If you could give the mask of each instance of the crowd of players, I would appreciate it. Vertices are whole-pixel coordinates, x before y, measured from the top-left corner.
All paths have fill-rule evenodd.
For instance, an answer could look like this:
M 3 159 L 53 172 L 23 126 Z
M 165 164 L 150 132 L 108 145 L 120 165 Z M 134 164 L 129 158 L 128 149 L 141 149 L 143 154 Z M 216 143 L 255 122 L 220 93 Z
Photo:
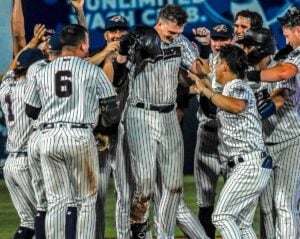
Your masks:
M 187 13 L 179 6 L 170 3 L 162 8 L 154 27 L 137 27 L 131 31 L 124 17 L 117 15 L 106 18 L 104 37 L 107 45 L 88 56 L 89 38 L 84 19 L 83 8 L 84 0 L 72 2 L 78 16 L 78 23 L 65 26 L 61 31 L 48 37 L 45 25 L 39 24 L 35 26 L 33 39 L 18 53 L 1 82 L 0 91 L 0 103 L 5 116 L 8 133 L 7 149 L 9 153 L 4 169 L 5 181 L 21 222 L 13 238 L 68 238 L 104 238 L 105 226 L 105 205 L 108 183 L 111 173 L 114 177 L 116 194 L 116 238 L 152 238 L 149 222 L 149 206 L 153 201 L 155 234 L 157 238 L 173 238 L 176 223 L 188 238 L 215 238 L 216 227 L 223 238 L 257 238 L 252 226 L 255 209 L 259 203 L 261 215 L 261 238 L 299 238 L 299 213 L 300 165 L 298 161 L 300 148 L 300 81 L 298 70 L 300 63 L 300 10 L 291 7 L 279 20 L 288 46 L 276 52 L 276 43 L 272 32 L 263 26 L 262 18 L 257 12 L 245 9 L 237 13 L 232 27 L 220 22 L 211 29 L 203 27 L 193 29 L 194 39 L 192 44 L 182 33 L 188 18 Z M 195 152 L 194 170 L 199 210 L 198 218 L 186 206 L 183 199 L 183 142 L 180 125 L 189 97 L 194 95 L 199 99 L 197 142 Z M 216 185 L 220 174 L 225 178 L 225 184 L 215 205 Z

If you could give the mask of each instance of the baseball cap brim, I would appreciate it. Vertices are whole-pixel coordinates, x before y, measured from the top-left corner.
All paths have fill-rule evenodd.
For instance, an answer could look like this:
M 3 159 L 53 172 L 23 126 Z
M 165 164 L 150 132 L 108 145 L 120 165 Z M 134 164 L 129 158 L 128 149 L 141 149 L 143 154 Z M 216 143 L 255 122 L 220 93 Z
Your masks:
M 20 53 L 19 57 L 17 58 L 17 62 L 18 66 L 21 66 L 28 67 L 32 64 L 37 61 L 45 58 L 42 51 L 40 49 L 34 48 L 29 48 Z

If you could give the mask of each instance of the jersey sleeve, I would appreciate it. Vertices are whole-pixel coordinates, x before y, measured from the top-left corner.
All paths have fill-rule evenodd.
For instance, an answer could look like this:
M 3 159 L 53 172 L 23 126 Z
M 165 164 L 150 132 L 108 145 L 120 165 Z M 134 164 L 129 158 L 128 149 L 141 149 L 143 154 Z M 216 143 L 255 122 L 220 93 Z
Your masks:
M 182 52 L 181 51 L 182 56 L 181 61 L 181 65 L 185 68 L 189 69 L 190 70 L 194 61 L 195 61 L 198 55 L 198 50 L 185 36 L 181 35 L 179 38 L 181 46 Z
M 28 69 L 26 75 L 26 79 L 29 81 L 34 79 L 34 76 L 38 73 L 36 72 L 40 71 L 47 63 L 43 60 L 36 62 L 31 65 Z
M 36 77 L 34 77 L 30 80 L 25 79 L 27 80 L 26 94 L 24 98 L 24 102 L 27 104 L 36 108 L 40 108 L 42 107 L 40 98 L 38 92 L 38 88 L 37 84 Z

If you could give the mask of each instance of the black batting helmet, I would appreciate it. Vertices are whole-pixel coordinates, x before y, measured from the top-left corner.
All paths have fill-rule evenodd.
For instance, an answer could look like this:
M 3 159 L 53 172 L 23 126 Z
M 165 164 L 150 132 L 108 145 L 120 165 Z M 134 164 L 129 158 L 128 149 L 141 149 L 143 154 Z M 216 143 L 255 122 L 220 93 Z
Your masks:
M 277 19 L 282 27 L 291 27 L 300 26 L 300 10 L 295 7 L 291 7 L 293 8 L 288 9 L 286 13 L 282 17 L 278 17 Z
M 275 52 L 275 39 L 272 33 L 269 29 L 265 28 L 261 28 L 257 29 L 249 29 L 249 30 L 245 32 L 245 34 L 243 38 L 236 42 L 241 43 L 245 46 L 254 46 L 254 49 L 248 54 L 247 59 L 248 57 L 248 62 L 250 65 L 254 65 L 261 61 L 263 58 L 269 55 L 273 55 Z

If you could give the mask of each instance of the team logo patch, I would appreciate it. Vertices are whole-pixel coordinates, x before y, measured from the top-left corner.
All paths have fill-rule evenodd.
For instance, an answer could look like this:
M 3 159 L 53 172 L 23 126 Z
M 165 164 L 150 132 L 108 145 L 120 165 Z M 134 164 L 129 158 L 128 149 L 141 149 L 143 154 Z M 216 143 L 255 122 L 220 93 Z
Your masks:
M 218 32 L 227 32 L 228 30 L 226 25 L 222 24 L 218 25 L 216 25 L 213 29 Z
M 116 22 L 125 22 L 125 21 L 124 17 L 120 16 L 114 16 L 110 18 L 111 21 Z

